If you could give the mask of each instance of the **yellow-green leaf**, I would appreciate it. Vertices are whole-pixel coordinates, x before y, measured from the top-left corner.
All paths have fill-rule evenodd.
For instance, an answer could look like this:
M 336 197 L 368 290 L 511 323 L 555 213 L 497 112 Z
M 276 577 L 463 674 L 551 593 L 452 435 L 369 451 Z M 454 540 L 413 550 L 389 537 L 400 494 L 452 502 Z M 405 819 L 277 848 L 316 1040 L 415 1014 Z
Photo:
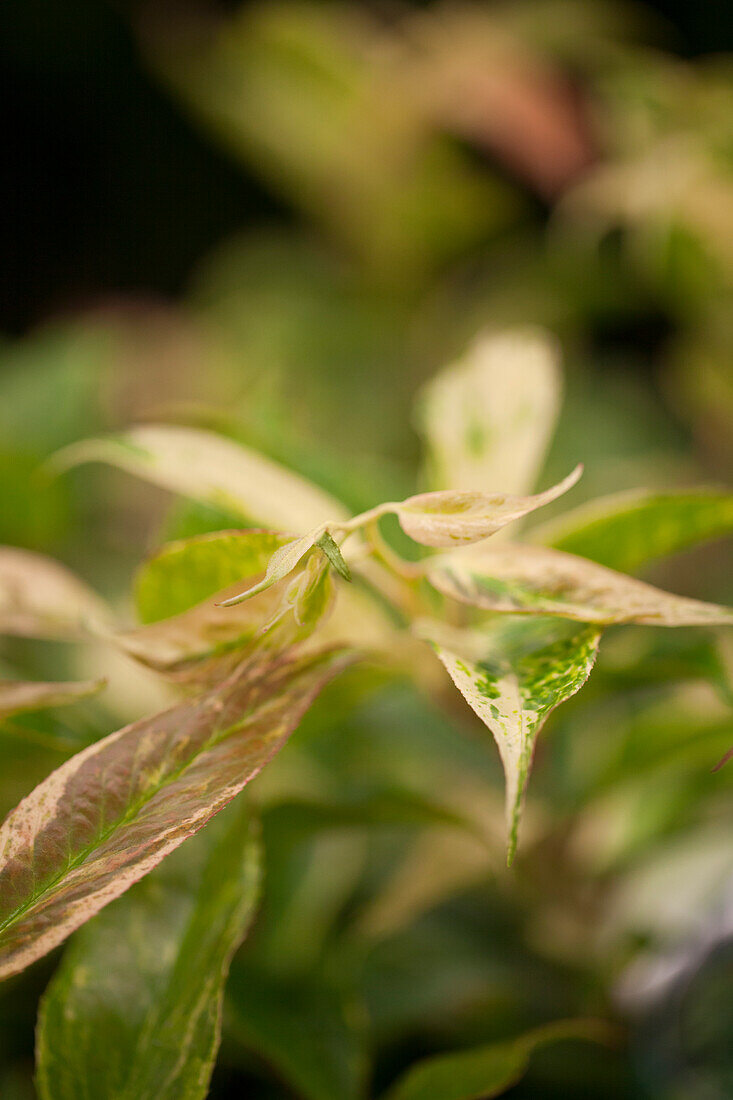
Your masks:
M 73 931 L 139 879 L 224 807 L 283 745 L 320 689 L 352 659 L 348 654 L 331 651 L 300 659 L 289 655 L 246 663 L 212 690 L 150 718 L 143 719 L 95 743 L 63 764 L 13 810 L 0 830 L 0 978 L 16 973 L 63 941 Z
M 516 850 L 522 805 L 537 736 L 550 711 L 579 691 L 590 674 L 597 654 L 600 632 L 592 627 L 581 628 L 562 619 L 545 617 L 532 619 L 518 618 L 511 616 L 477 631 L 452 630 L 439 625 L 421 626 L 419 631 L 431 642 L 453 681 L 470 706 L 492 732 L 498 747 L 506 777 L 506 814 L 508 841 L 508 863 L 512 862 Z
M 145 879 L 78 932 L 42 1000 L 37 1031 L 37 1080 L 42 1100 L 75 1100 L 86 1095 L 102 1100 L 204 1100 L 220 1039 L 223 993 L 231 956 L 247 931 L 259 892 L 260 856 L 257 833 L 245 807 L 237 803 L 225 811 Z
M 458 361 L 437 375 L 423 391 L 418 408 L 418 424 L 427 446 L 427 483 L 435 489 L 475 490 L 492 485 L 514 494 L 525 494 L 534 487 L 557 417 L 562 386 L 558 349 L 552 336 L 539 329 L 518 329 L 481 335 Z
M 488 611 L 562 616 L 584 622 L 603 624 L 634 623 L 664 626 L 704 625 L 733 623 L 733 609 L 674 595 L 579 557 L 548 548 L 505 543 L 499 546 L 472 548 L 434 559 L 428 570 L 429 580 L 445 595 Z

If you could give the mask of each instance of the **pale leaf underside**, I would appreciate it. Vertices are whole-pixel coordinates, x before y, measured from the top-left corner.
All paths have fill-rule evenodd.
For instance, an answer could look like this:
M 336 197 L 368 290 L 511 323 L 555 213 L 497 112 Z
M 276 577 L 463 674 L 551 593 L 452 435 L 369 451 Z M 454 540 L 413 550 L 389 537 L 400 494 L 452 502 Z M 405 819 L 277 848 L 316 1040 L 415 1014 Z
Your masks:
M 111 613 L 100 597 L 62 565 L 43 555 L 27 550 L 2 546 L 0 550 L 0 634 L 67 640 L 77 640 L 89 637 L 91 633 L 109 628 Z
M 0 721 L 16 713 L 69 704 L 98 693 L 106 685 L 104 680 L 92 681 L 49 682 L 29 681 L 0 681 Z

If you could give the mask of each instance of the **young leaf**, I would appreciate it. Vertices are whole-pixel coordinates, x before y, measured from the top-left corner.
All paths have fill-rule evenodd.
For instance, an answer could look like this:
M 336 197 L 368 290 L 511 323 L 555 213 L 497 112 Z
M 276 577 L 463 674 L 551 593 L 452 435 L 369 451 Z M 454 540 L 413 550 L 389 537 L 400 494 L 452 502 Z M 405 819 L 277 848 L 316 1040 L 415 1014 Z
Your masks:
M 74 1100 L 90 1094 L 97 1100 L 161 1100 L 166 1097 L 204 1100 L 220 1039 L 223 993 L 231 958 L 250 922 L 259 890 L 260 864 L 259 843 L 246 809 L 237 802 L 152 873 L 77 933 L 41 1002 L 37 1032 L 37 1077 L 41 1100 Z
M 64 763 L 19 804 L 0 829 L 0 978 L 15 973 L 56 946 L 74 930 L 140 878 L 224 807 L 281 747 L 321 688 L 353 659 L 347 654 L 330 651 L 303 659 L 287 655 L 241 665 L 229 679 L 195 699 L 135 723 L 94 744 Z
M 576 554 L 622 572 L 633 572 L 651 560 L 672 554 L 705 541 L 733 533 L 733 494 L 717 489 L 697 489 L 693 491 L 664 494 L 636 490 L 601 498 L 580 507 L 532 531 L 532 542 Z
M 429 1058 L 413 1065 L 386 1094 L 384 1100 L 486 1100 L 500 1095 L 521 1079 L 527 1069 L 532 1053 L 541 1046 L 563 1040 L 585 1040 L 595 1042 L 608 1042 L 612 1030 L 598 1021 L 568 1020 L 546 1025 L 513 1039 Z
M 325 557 L 309 557 L 292 576 L 270 586 L 254 585 L 257 594 L 234 609 L 225 598 L 233 588 L 240 589 L 242 581 L 219 594 L 207 593 L 209 598 L 178 614 L 113 636 L 117 645 L 146 666 L 179 679 L 198 680 L 208 677 L 212 668 L 220 670 L 223 657 L 239 659 L 260 650 L 279 651 L 307 638 L 331 608 L 334 584 Z M 240 576 L 239 569 L 246 559 L 262 568 L 274 536 L 254 531 L 252 540 L 246 532 L 238 536 L 230 534 L 194 537 L 163 550 L 141 573 L 138 589 L 142 586 L 145 613 L 185 605 L 192 595 L 204 592 L 215 579 L 230 574 Z M 233 550 L 230 566 L 221 559 Z M 189 584 L 185 576 L 189 565 L 192 571 Z M 161 584 L 156 596 L 153 591 L 156 583 Z M 261 572 L 249 579 L 257 582 Z
M 264 577 L 257 583 L 231 597 L 221 601 L 220 606 L 231 607 L 248 600 L 266 590 L 289 575 L 320 541 L 325 533 L 323 525 L 304 535 L 288 542 L 277 549 L 272 555 L 267 565 Z
M 422 393 L 418 407 L 418 425 L 427 445 L 427 483 L 437 489 L 473 490 L 482 485 L 497 485 L 514 494 L 526 494 L 534 485 L 556 421 L 562 387 L 558 350 L 551 336 L 538 329 L 519 329 L 479 336 L 462 358 L 431 381 Z
M 514 496 L 499 492 L 471 491 L 442 491 L 417 495 L 397 504 L 386 504 L 373 511 L 378 514 L 390 511 L 396 512 L 401 526 L 410 537 L 425 546 L 443 548 L 469 544 L 483 540 L 510 523 L 551 502 L 569 490 L 579 479 L 582 473 L 582 465 L 578 465 L 565 479 L 549 489 L 533 496 Z
M 431 642 L 453 681 L 470 706 L 492 732 L 498 747 L 506 777 L 506 813 L 508 840 L 507 862 L 511 864 L 516 850 L 522 805 L 537 736 L 550 711 L 579 691 L 590 674 L 597 655 L 600 632 L 590 627 L 580 628 L 561 619 L 551 618 L 524 619 L 511 617 L 491 625 L 480 632 L 456 631 L 439 627 L 420 627 L 420 632 Z
M 119 435 L 84 441 L 64 449 L 53 459 L 56 470 L 61 470 L 90 461 L 106 462 L 167 489 L 277 529 L 303 530 L 330 521 L 349 517 L 342 504 L 311 483 L 245 446 L 211 432 L 178 426 L 146 425 L 134 427 Z
M 335 570 L 342 578 L 348 582 L 352 579 L 349 568 L 342 555 L 338 545 L 328 531 L 326 530 L 318 540 L 316 544 L 323 552 L 330 563 Z
M 288 536 L 265 530 L 228 530 L 199 535 L 169 543 L 144 562 L 138 571 L 134 586 L 137 611 L 141 622 L 150 623 L 178 615 L 247 577 L 253 577 L 265 572 L 272 553 L 292 541 Z
M 427 575 L 432 584 L 447 596 L 489 611 L 562 616 L 584 622 L 604 624 L 619 623 L 637 623 L 664 626 L 705 625 L 733 623 L 733 610 L 707 603 L 674 595 L 576 556 L 546 548 L 504 543 L 497 547 L 471 549 L 433 559 Z
M 0 721 L 16 713 L 69 704 L 97 693 L 105 686 L 106 680 L 66 682 L 0 681 Z
M 0 546 L 0 633 L 30 637 L 69 640 L 81 640 L 100 628 L 107 629 L 110 619 L 110 611 L 100 597 L 62 565 L 43 555 L 26 550 Z

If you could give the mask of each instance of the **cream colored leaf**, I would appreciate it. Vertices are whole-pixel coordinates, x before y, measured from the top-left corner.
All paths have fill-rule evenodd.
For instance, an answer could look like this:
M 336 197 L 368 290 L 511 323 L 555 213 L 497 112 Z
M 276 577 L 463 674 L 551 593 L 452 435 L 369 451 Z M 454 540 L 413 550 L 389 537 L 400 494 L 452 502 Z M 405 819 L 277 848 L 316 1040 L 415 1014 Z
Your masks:
M 25 711 L 65 705 L 98 693 L 106 685 L 104 680 L 93 681 L 51 682 L 25 681 L 0 681 L 0 721 L 13 714 Z
M 733 623 L 733 610 L 715 605 L 671 594 L 580 557 L 547 548 L 514 544 L 503 544 L 495 547 L 470 548 L 434 558 L 428 569 L 428 579 L 445 595 L 488 611 L 560 616 L 588 623 L 635 623 L 665 626 L 706 625 Z
M 437 375 L 423 390 L 417 412 L 418 426 L 427 446 L 427 484 L 437 489 L 475 490 L 486 485 L 497 485 L 514 494 L 523 494 L 533 489 L 556 421 L 562 389 L 558 347 L 551 335 L 540 329 L 519 329 L 481 335 L 458 361 Z
M 277 529 L 288 530 L 307 530 L 318 524 L 349 517 L 343 505 L 324 491 L 271 460 L 236 442 L 208 431 L 178 426 L 142 425 L 115 436 L 79 442 L 59 452 L 53 461 L 56 469 L 64 469 L 90 461 L 109 463 L 162 487 Z
M 9 547 L 0 547 L 0 633 L 30 637 L 69 640 L 80 640 L 108 627 L 112 615 L 103 600 L 64 566 L 45 556 L 31 551 Z

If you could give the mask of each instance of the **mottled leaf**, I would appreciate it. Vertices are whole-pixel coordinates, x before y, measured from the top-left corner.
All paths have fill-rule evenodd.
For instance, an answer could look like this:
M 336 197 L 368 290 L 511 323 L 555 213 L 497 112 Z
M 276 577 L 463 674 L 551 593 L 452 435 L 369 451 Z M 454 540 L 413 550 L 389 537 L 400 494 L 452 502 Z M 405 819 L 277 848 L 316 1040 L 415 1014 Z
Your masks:
M 474 632 L 453 630 L 439 625 L 420 627 L 420 633 L 432 642 L 440 659 L 466 701 L 491 731 L 497 744 L 506 776 L 506 814 L 508 837 L 508 863 L 512 862 L 516 849 L 522 805 L 537 736 L 545 720 L 553 709 L 576 693 L 589 677 L 597 654 L 600 632 L 590 627 L 582 628 L 558 618 L 523 619 L 511 617 Z
M 423 391 L 418 408 L 418 424 L 427 446 L 427 483 L 437 489 L 475 490 L 485 486 L 501 486 L 505 492 L 522 495 L 533 488 L 556 421 L 562 386 L 558 350 L 550 335 L 537 328 L 485 334 L 477 339 L 459 361 L 440 373 Z
M 8 817 L 0 830 L 0 977 L 15 973 L 63 941 L 72 931 L 144 875 L 227 804 L 282 746 L 321 687 L 352 659 L 332 651 L 305 658 L 283 657 L 241 665 L 225 682 L 195 699 L 126 727 L 77 754 L 40 784 Z
M 328 521 L 348 518 L 343 505 L 324 491 L 278 464 L 241 444 L 207 431 L 179 426 L 146 425 L 134 427 L 119 435 L 84 441 L 60 451 L 53 462 L 57 470 L 91 461 L 105 462 L 175 492 L 277 529 L 306 530 Z
M 384 1100 L 485 1100 L 502 1094 L 519 1080 L 527 1070 L 531 1055 L 539 1047 L 562 1040 L 584 1040 L 596 1042 L 608 1042 L 611 1036 L 611 1029 L 599 1022 L 578 1020 L 569 1020 L 546 1025 L 513 1039 L 431 1057 L 413 1065 L 386 1094 Z
M 42 638 L 78 640 L 100 629 L 107 629 L 110 619 L 110 612 L 100 597 L 62 565 L 41 554 L 11 547 L 0 547 L 0 633 Z
M 580 621 L 604 624 L 632 622 L 660 626 L 706 625 L 733 623 L 733 611 L 724 607 L 674 595 L 579 557 L 548 548 L 511 544 L 463 551 L 433 559 L 428 572 L 429 580 L 447 596 L 489 611 L 562 616 Z
M 69 704 L 97 693 L 106 685 L 104 679 L 94 681 L 62 682 L 14 681 L 0 681 L 0 721 L 13 714 Z
M 39 1092 L 43 1100 L 77 1100 L 85 1095 L 100 1100 L 204 1100 L 220 1039 L 223 992 L 231 958 L 250 922 L 259 890 L 260 858 L 257 836 L 245 808 L 237 802 L 146 878 L 78 932 L 42 1001 L 37 1032 L 37 1068 Z
M 697 489 L 693 491 L 664 494 L 637 490 L 604 497 L 566 513 L 560 518 L 533 530 L 531 541 L 585 557 L 608 567 L 631 573 L 649 561 L 678 552 L 702 542 L 733 533 L 733 494 L 717 489 Z

